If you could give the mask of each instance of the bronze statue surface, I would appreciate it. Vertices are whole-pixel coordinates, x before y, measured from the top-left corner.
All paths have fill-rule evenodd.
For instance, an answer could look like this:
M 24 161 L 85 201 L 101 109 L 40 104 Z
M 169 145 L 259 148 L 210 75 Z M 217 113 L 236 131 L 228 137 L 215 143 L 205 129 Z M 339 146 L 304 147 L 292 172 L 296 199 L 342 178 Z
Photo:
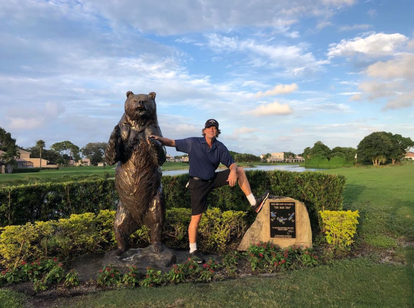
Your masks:
M 144 224 L 150 229 L 151 244 L 155 253 L 162 252 L 161 235 L 165 218 L 165 202 L 161 180 L 162 174 L 161 167 L 166 158 L 165 147 L 158 141 L 148 137 L 152 135 L 162 136 L 161 130 L 158 124 L 155 99 L 156 93 L 152 92 L 147 95 L 143 94 L 136 94 L 129 91 L 126 93 L 125 112 L 119 122 L 114 128 L 110 136 L 107 149 L 105 154 L 106 162 L 111 165 L 118 163 L 115 174 L 115 183 L 119 198 L 114 226 L 115 233 L 118 249 L 117 254 L 120 255 L 128 249 L 128 237 Z

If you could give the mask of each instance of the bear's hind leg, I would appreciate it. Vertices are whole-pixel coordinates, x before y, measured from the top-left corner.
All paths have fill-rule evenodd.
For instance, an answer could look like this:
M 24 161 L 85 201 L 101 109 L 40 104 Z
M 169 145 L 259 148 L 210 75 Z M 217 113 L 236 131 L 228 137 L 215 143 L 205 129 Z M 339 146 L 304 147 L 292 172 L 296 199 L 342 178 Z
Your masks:
M 147 213 L 145 221 L 146 225 L 150 228 L 150 232 L 151 244 L 154 252 L 158 253 L 162 252 L 163 248 L 161 241 L 163 227 L 165 219 L 165 202 L 162 187 L 160 187 L 157 191 L 154 197 L 151 202 L 149 209 Z
M 132 217 L 130 213 L 126 210 L 121 201 L 119 201 L 116 214 L 114 225 L 114 230 L 118 248 L 116 252 L 118 256 L 125 252 L 128 248 L 128 242 L 129 236 L 139 228 L 138 224 Z

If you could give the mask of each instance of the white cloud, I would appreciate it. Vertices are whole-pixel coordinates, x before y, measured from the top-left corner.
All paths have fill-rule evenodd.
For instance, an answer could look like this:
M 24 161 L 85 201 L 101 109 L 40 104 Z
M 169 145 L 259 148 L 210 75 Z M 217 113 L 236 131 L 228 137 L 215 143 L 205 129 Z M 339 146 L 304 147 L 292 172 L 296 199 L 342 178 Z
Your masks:
M 322 0 L 323 3 L 329 5 L 333 5 L 337 6 L 342 5 L 350 5 L 354 4 L 356 0 Z
M 403 54 L 401 55 L 397 55 L 394 59 L 384 62 L 380 61 L 373 64 L 368 67 L 366 72 L 368 76 L 376 78 L 380 78 L 388 80 L 399 78 L 414 82 L 414 54 Z
M 238 129 L 233 130 L 235 131 L 233 132 L 238 135 L 243 134 L 248 134 L 250 133 L 259 131 L 259 130 L 255 128 L 242 127 Z
M 327 27 L 333 26 L 333 23 L 329 21 L 321 21 L 316 25 L 316 29 L 320 30 Z
M 377 10 L 375 9 L 369 9 L 367 13 L 371 18 L 373 18 L 377 16 Z
M 353 25 L 345 25 L 340 27 L 339 30 L 340 31 L 345 31 L 362 30 L 366 30 L 373 27 L 371 26 L 373 25 L 365 24 L 357 24 Z
M 101 16 L 109 21 L 112 27 L 118 29 L 132 27 L 141 32 L 153 33 L 161 36 L 210 31 L 225 31 L 232 29 L 246 27 L 270 27 L 283 32 L 289 32 L 289 26 L 296 22 L 302 16 L 325 16 L 333 14 L 331 9 L 340 6 L 349 6 L 354 4 L 355 0 L 306 0 L 284 1 L 250 0 L 245 0 L 242 6 L 239 0 L 230 0 L 224 1 L 218 0 L 200 1 L 177 0 L 172 4 L 161 5 L 156 1 L 140 1 L 132 5 L 129 0 L 91 0 L 83 4 L 85 10 Z
M 278 85 L 274 88 L 271 90 L 270 90 L 263 92 L 258 92 L 255 96 L 257 97 L 272 96 L 284 94 L 288 94 L 293 92 L 297 90 L 298 88 L 297 84 L 293 83 L 289 85 Z
M 278 102 L 272 102 L 274 103 L 270 103 L 261 105 L 252 111 L 250 112 L 253 114 L 258 117 L 276 115 L 285 115 L 290 114 L 293 112 L 289 105 L 287 104 L 281 104 Z
M 359 86 L 359 89 L 362 90 L 362 95 L 366 96 L 369 100 L 375 100 L 380 98 L 384 98 L 387 100 L 386 105 L 381 109 L 384 111 L 410 107 L 414 105 L 413 96 L 414 92 L 412 90 L 414 87 L 414 72 L 412 68 L 414 67 L 414 54 L 398 54 L 391 60 L 383 62 L 384 61 L 379 61 L 369 66 L 365 72 L 372 80 L 362 82 Z M 355 98 L 362 98 L 361 95 Z
M 11 118 L 8 118 L 9 122 L 9 126 L 11 129 L 20 130 L 28 130 L 37 129 L 43 126 L 44 124 L 44 118 L 30 118 L 14 117 L 10 117 Z
M 394 109 L 407 108 L 414 106 L 414 91 L 410 91 L 410 92 L 395 95 L 392 99 L 391 98 L 383 108 L 384 111 L 390 110 Z
M 220 52 L 235 53 L 239 56 L 241 55 L 248 59 L 251 67 L 272 68 L 280 68 L 284 70 L 278 73 L 293 76 L 302 75 L 307 72 L 314 72 L 320 70 L 322 66 L 328 63 L 324 60 L 320 61 L 316 60 L 313 54 L 307 50 L 307 45 L 303 44 L 286 46 L 288 45 L 273 44 L 270 42 L 258 42 L 252 39 L 240 39 L 237 37 L 230 37 L 214 33 L 206 36 L 208 40 L 208 45 L 211 50 L 215 52 Z
M 328 53 L 328 57 L 336 57 L 341 56 L 346 57 L 361 54 L 372 57 L 386 56 L 393 55 L 397 51 L 407 42 L 408 38 L 403 35 L 398 33 L 390 34 L 378 33 L 363 37 L 357 37 L 352 40 L 341 40 L 341 42 L 337 44 L 331 44 Z

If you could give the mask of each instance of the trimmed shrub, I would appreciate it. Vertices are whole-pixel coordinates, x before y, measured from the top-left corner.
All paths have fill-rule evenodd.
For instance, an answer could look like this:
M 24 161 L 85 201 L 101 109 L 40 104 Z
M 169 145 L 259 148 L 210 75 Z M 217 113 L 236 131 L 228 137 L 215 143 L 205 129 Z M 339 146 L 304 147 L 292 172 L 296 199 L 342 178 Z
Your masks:
M 74 214 L 69 218 L 42 222 L 28 223 L 24 225 L 14 225 L 0 228 L 0 267 L 15 268 L 21 263 L 52 257 L 57 257 L 63 260 L 67 260 L 81 254 L 102 252 L 115 249 L 116 245 L 113 229 L 115 211 L 103 210 L 97 215 L 92 213 Z M 244 234 L 247 223 L 244 221 L 245 213 L 233 211 L 222 212 L 218 209 L 208 209 L 202 219 L 200 225 L 200 250 L 216 252 L 224 252 L 230 245 Z M 188 236 L 187 229 L 191 214 L 190 209 L 172 209 L 167 211 L 168 219 L 163 232 L 163 241 L 168 247 L 179 248 L 188 247 Z M 130 243 L 132 247 L 149 245 L 149 229 L 144 225 L 130 237 Z
M 101 210 L 106 209 L 115 209 L 117 201 L 117 194 L 113 180 L 100 179 L 98 180 L 89 180 L 77 182 L 51 183 L 33 184 L 9 187 L 0 189 L 0 226 L 16 224 L 24 224 L 28 222 L 44 221 L 62 218 L 68 218 L 72 214 L 79 214 L 87 212 L 97 213 Z
M 351 245 L 354 241 L 354 236 L 356 233 L 359 215 L 358 210 L 354 211 L 347 210 L 349 211 L 321 211 L 320 213 L 323 225 L 323 230 L 327 243 L 331 245 L 336 249 L 341 251 L 345 251 L 349 250 Z
M 70 217 L 71 214 L 79 214 L 87 212 L 97 213 L 104 209 L 115 210 L 118 198 L 113 179 L 101 179 L 75 182 L 35 184 L 0 189 L 0 226 L 16 224 L 24 224 L 29 222 L 53 220 Z M 317 213 L 321 210 L 342 210 L 343 197 L 342 196 L 345 184 L 345 177 L 337 175 L 330 175 L 321 173 L 307 172 L 300 173 L 283 171 L 246 171 L 253 192 L 258 197 L 268 188 L 271 194 L 277 196 L 288 196 L 305 203 L 310 214 L 312 227 L 314 231 L 320 230 Z M 237 187 L 224 186 L 211 192 L 208 203 L 222 211 L 247 211 L 251 208 L 243 192 Z M 190 208 L 190 192 L 185 186 L 188 180 L 188 174 L 176 176 L 166 176 L 162 178 L 167 209 L 178 208 Z
M 27 173 L 38 172 L 42 169 L 38 168 L 13 168 L 12 174 L 13 173 Z

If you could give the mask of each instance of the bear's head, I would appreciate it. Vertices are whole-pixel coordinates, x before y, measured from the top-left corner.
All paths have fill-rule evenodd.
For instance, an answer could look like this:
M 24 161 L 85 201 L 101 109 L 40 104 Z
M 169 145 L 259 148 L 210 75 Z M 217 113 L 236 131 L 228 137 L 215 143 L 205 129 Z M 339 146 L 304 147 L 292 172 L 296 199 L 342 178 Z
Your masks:
M 134 94 L 131 90 L 126 93 L 127 98 L 125 102 L 125 112 L 127 116 L 128 116 L 130 120 L 140 122 L 150 120 L 152 119 L 155 120 L 157 119 L 155 98 L 157 93 L 151 91 L 148 95 L 142 94 Z

